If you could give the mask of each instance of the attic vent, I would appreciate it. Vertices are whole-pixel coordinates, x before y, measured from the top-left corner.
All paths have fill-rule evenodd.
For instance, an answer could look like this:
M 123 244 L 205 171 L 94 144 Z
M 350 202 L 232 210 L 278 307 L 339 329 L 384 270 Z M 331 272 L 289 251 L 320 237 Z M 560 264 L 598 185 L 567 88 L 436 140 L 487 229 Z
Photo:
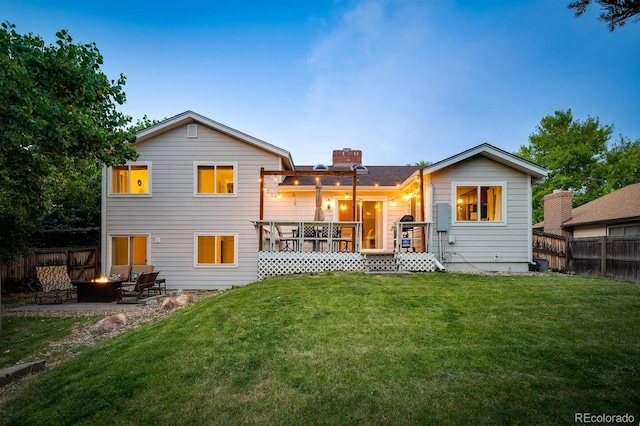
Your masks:
M 356 170 L 357 174 L 367 174 L 368 172 L 368 171 L 367 167 L 361 164 L 356 164 L 352 166 L 351 165 L 351 170 Z
M 313 167 L 314 172 L 315 171 L 328 171 L 329 169 L 326 165 L 322 164 L 318 164 Z
M 197 133 L 198 127 L 197 129 L 197 124 L 188 124 L 187 127 L 187 137 L 190 138 L 196 138 L 198 137 Z

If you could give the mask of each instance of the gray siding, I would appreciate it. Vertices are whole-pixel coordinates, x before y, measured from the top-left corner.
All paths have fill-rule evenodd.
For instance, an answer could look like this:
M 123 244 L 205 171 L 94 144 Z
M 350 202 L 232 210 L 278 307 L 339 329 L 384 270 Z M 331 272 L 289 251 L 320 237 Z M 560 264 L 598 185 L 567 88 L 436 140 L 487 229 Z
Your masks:
M 138 162 L 151 162 L 152 197 L 118 196 L 105 198 L 105 245 L 103 264 L 107 270 L 110 264 L 110 234 L 149 234 L 149 263 L 155 265 L 161 276 L 167 279 L 167 287 L 173 289 L 201 289 L 228 288 L 234 285 L 243 285 L 257 280 L 257 236 L 251 221 L 257 219 L 259 214 L 260 168 L 280 169 L 280 160 L 277 156 L 252 146 L 202 125 L 198 125 L 198 138 L 187 138 L 186 124 L 140 144 L 136 147 L 140 155 Z M 193 173 L 194 161 L 232 162 L 237 164 L 236 196 L 210 197 L 193 197 Z M 237 246 L 237 266 L 203 267 L 194 267 L 194 236 L 196 232 L 238 233 Z
M 455 212 L 452 208 L 452 222 L 450 231 L 442 234 L 444 243 L 442 256 L 450 270 L 485 271 L 507 271 L 520 272 L 528 270 L 528 263 L 531 259 L 530 179 L 529 175 L 520 172 L 483 157 L 476 157 L 462 161 L 431 175 L 430 180 L 434 188 L 432 217 L 436 218 L 435 204 L 440 203 L 447 203 L 454 208 L 455 203 L 452 185 L 456 182 L 474 183 L 479 185 L 496 182 L 506 182 L 506 214 L 504 226 L 492 226 L 482 222 L 472 226 L 466 224 L 462 226 L 455 224 Z M 454 244 L 448 244 L 449 235 L 456 239 Z M 440 258 L 438 245 L 434 244 L 434 250 Z M 500 260 L 494 261 L 494 253 L 498 253 Z M 439 235 L 434 232 L 434 238 L 436 243 Z

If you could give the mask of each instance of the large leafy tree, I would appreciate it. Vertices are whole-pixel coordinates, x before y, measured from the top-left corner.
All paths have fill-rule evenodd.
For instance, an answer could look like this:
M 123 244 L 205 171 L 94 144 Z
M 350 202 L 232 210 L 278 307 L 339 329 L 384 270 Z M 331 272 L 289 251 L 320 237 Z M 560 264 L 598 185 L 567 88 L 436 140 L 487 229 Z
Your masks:
M 613 145 L 606 155 L 607 171 L 607 179 L 606 188 L 608 192 L 622 188 L 622 187 L 640 182 L 640 139 L 633 142 L 627 138 L 621 136 L 619 142 Z
M 616 27 L 623 27 L 630 18 L 635 22 L 640 21 L 640 0 L 595 0 L 601 6 L 602 10 L 599 16 L 599 20 L 606 23 L 610 31 L 614 31 Z M 575 15 L 578 17 L 584 14 L 589 6 L 595 1 L 591 0 L 578 0 L 569 4 L 568 8 L 575 10 Z
M 56 191 L 65 180 L 74 180 L 73 173 L 101 166 L 120 164 L 137 157 L 132 143 L 135 139 L 134 131 L 127 127 L 132 119 L 116 109 L 126 101 L 123 87 L 126 78 L 121 74 L 117 80 L 111 80 L 99 69 L 104 61 L 95 43 L 75 44 L 66 30 L 57 33 L 55 43 L 47 45 L 41 37 L 31 34 L 22 35 L 17 33 L 13 24 L 3 23 L 0 29 L 0 262 L 10 260 L 26 248 L 28 239 L 38 228 L 40 219 L 56 209 Z M 80 185 L 66 195 L 82 198 L 85 186 Z M 91 195 L 86 198 L 87 205 L 95 205 L 95 197 Z
M 518 155 L 548 169 L 549 173 L 542 183 L 533 187 L 533 218 L 535 223 L 543 219 L 543 197 L 557 189 L 574 191 L 574 206 L 583 204 L 610 192 L 610 182 L 606 179 L 611 176 L 607 164 L 608 142 L 613 130 L 612 126 L 601 125 L 598 119 L 589 117 L 586 121 L 575 120 L 570 109 L 557 111 L 552 115 L 544 117 L 534 133 L 529 136 L 529 145 L 520 147 Z

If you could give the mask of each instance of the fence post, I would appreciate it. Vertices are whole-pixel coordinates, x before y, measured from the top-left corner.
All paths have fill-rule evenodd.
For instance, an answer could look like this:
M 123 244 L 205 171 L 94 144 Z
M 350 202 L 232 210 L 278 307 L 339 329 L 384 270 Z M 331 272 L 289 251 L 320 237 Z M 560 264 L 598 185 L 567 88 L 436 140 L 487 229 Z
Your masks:
M 600 242 L 601 246 L 600 259 L 600 274 L 603 278 L 607 276 L 607 238 L 606 236 L 602 236 Z

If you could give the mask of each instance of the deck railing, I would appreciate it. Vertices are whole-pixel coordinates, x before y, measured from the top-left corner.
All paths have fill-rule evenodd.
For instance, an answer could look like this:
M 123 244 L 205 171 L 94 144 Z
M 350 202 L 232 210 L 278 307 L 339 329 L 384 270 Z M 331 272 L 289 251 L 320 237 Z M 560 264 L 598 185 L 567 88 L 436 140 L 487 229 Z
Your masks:
M 286 251 L 303 252 L 307 251 L 320 252 L 350 252 L 359 253 L 361 249 L 361 222 L 325 221 L 264 220 L 263 220 L 253 222 L 257 229 L 259 241 L 259 251 Z

